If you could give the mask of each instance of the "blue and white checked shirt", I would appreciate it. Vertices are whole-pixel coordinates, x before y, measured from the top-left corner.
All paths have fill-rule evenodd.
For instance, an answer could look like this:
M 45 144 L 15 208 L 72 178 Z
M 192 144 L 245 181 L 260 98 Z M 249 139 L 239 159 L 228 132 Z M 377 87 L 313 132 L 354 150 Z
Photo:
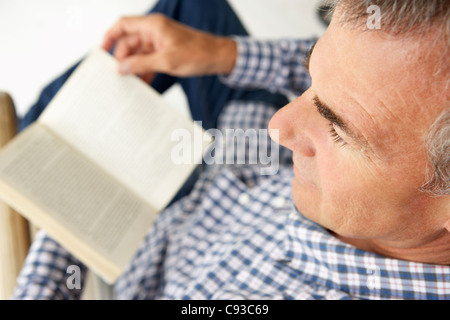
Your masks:
M 280 167 L 277 175 L 262 176 L 258 165 L 216 165 L 208 167 L 203 171 L 191 194 L 165 210 L 151 229 L 127 269 L 115 285 L 116 299 L 367 299 L 450 299 L 450 267 L 402 261 L 363 251 L 340 241 L 319 225 L 306 219 L 293 205 L 291 197 L 292 165 L 290 151 L 281 147 L 279 155 Z M 239 55 L 235 70 L 223 81 L 231 85 L 264 88 L 274 91 L 301 93 L 309 87 L 311 80 L 301 64 L 313 41 L 286 40 L 263 42 L 237 37 Z M 18 282 L 13 299 L 59 299 L 80 298 L 81 290 L 67 289 L 66 282 L 68 265 L 83 265 L 41 231 L 31 248 Z M 226 106 L 219 120 L 219 128 L 265 129 L 275 109 L 264 103 L 245 103 L 236 101 Z

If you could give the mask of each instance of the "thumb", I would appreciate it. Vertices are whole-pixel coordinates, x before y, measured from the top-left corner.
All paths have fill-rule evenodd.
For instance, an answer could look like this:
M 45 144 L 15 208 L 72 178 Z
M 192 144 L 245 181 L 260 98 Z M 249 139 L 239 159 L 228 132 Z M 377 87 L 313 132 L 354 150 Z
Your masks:
M 146 74 L 157 71 L 154 67 L 158 65 L 157 64 L 155 55 L 151 54 L 138 54 L 129 57 L 119 62 L 119 72 L 122 74 L 135 74 L 139 75 Z

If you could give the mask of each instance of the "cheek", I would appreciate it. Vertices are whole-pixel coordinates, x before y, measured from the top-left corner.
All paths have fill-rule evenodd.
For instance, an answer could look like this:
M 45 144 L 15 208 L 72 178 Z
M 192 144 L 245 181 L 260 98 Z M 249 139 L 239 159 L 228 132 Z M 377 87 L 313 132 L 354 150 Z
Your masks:
M 388 190 L 383 187 L 383 179 L 367 166 L 365 162 L 361 159 L 352 155 L 350 150 L 340 150 L 336 148 L 330 149 L 318 160 L 318 173 L 321 183 L 321 215 L 323 219 L 322 223 L 326 225 L 331 229 L 341 234 L 354 234 L 365 230 L 367 226 L 373 227 L 373 216 L 381 217 L 380 209 L 385 205 L 391 201 L 385 197 L 392 196 Z
M 328 154 L 328 158 L 323 157 L 319 172 L 322 183 L 321 204 L 320 210 L 323 224 L 340 235 L 351 237 L 377 237 L 394 233 L 403 228 L 407 228 L 414 222 L 411 218 L 411 207 L 414 203 L 413 199 L 417 196 L 417 188 L 411 186 L 411 182 L 406 177 L 405 169 L 401 170 L 387 167 L 376 167 L 363 158 L 342 152 L 341 157 L 332 159 L 332 153 Z

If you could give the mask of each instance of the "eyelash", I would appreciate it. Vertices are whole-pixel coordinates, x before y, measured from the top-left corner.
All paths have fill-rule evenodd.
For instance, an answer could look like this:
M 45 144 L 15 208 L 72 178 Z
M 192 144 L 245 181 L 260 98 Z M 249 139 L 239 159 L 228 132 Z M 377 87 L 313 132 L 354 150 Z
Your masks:
M 347 144 L 343 138 L 337 133 L 334 127 L 333 123 L 329 122 L 329 124 L 330 130 L 329 130 L 331 138 L 332 138 L 334 142 L 340 145 L 341 147 L 347 145 Z

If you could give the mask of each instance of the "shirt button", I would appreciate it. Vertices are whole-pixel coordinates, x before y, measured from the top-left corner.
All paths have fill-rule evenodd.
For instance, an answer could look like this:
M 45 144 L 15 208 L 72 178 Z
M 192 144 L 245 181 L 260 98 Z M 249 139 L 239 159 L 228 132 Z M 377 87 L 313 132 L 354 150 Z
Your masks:
M 242 205 L 245 205 L 249 203 L 250 201 L 250 196 L 248 194 L 244 193 L 243 193 L 241 194 L 240 194 L 238 198 L 238 202 Z
M 286 199 L 282 197 L 276 197 L 273 201 L 272 203 L 275 208 L 280 208 L 284 206 L 286 202 Z

